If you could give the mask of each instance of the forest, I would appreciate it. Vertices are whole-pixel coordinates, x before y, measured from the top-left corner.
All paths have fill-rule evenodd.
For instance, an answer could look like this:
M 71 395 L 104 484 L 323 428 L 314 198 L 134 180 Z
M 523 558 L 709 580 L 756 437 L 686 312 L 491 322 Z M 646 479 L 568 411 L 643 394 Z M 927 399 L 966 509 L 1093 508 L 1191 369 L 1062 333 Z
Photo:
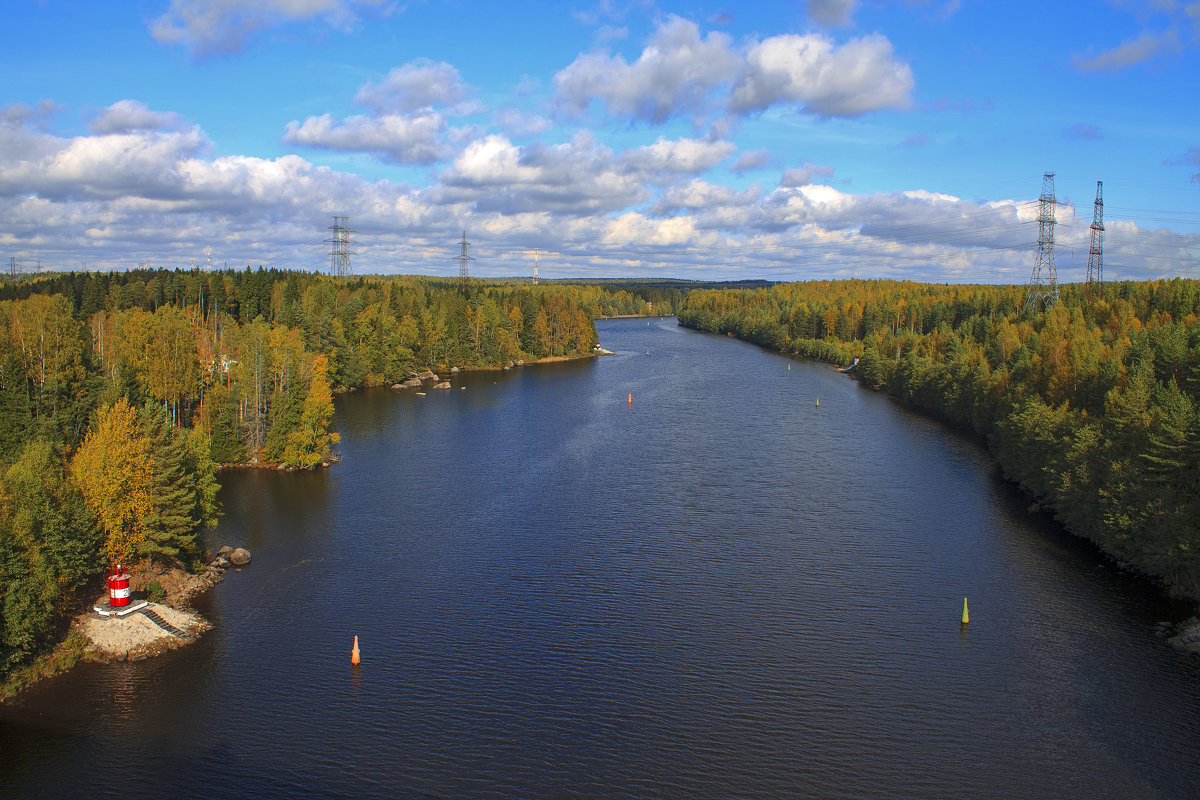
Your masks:
M 680 324 L 701 330 L 731 334 L 767 347 L 847 366 L 859 359 L 853 371 L 860 380 L 984 439 L 1005 477 L 1018 484 L 1073 533 L 1090 540 L 1122 566 L 1157 580 L 1177 595 L 1200 599 L 1200 295 L 1200 280 L 1175 279 L 1104 284 L 1097 292 L 1082 285 L 1062 286 L 1059 301 L 1042 311 L 1025 308 L 1023 287 L 948 285 L 859 280 L 782 284 L 759 290 L 691 292 L 679 313 Z
M 637 314 L 673 314 L 685 294 L 678 287 L 592 286 L 401 277 L 336 279 L 315 274 L 246 268 L 220 271 L 144 270 L 55 274 L 0 286 L 0 677 L 51 644 L 108 564 L 161 558 L 195 569 L 202 558 L 199 531 L 217 520 L 220 466 L 250 464 L 312 469 L 336 457 L 337 433 L 330 429 L 335 391 L 393 383 L 421 370 L 496 368 L 518 361 L 587 355 L 597 341 L 593 318 Z

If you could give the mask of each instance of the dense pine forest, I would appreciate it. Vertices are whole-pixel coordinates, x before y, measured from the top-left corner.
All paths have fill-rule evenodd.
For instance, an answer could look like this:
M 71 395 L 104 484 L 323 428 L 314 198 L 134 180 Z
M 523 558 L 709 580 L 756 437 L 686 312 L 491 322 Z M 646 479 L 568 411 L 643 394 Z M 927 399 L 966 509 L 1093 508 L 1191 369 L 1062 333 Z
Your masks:
M 746 291 L 699 291 L 689 294 L 679 314 L 681 324 L 707 331 L 729 333 L 775 350 L 792 352 L 846 366 L 859 359 L 854 371 L 861 380 L 984 438 L 1005 476 L 1022 486 L 1074 533 L 1094 542 L 1120 564 L 1161 581 L 1179 595 L 1200 596 L 1200 281 L 1178 280 L 1109 284 L 1091 295 L 1080 285 L 1064 286 L 1060 301 L 1042 312 L 1025 309 L 1022 287 L 932 285 L 885 281 L 808 282 Z
M 338 438 L 329 426 L 337 389 L 394 383 L 422 369 L 502 367 L 514 361 L 586 355 L 596 342 L 594 317 L 674 312 L 684 294 L 683 288 L 467 282 L 414 278 L 361 278 L 337 280 L 309 273 L 246 269 L 220 272 L 151 270 L 53 275 L 0 287 L 0 675 L 43 649 L 60 635 L 65 619 L 109 563 L 131 563 L 156 558 L 194 567 L 200 557 L 199 529 L 216 522 L 219 466 L 249 463 L 309 468 L 330 460 Z

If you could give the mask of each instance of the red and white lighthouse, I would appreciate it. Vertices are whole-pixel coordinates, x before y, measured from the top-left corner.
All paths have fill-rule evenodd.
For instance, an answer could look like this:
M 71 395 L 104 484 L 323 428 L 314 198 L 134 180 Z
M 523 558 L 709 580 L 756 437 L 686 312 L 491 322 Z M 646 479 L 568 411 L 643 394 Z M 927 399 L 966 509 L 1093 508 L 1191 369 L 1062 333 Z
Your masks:
M 130 603 L 130 575 L 120 563 L 111 567 L 108 576 L 108 589 L 110 605 L 114 608 L 126 606 Z

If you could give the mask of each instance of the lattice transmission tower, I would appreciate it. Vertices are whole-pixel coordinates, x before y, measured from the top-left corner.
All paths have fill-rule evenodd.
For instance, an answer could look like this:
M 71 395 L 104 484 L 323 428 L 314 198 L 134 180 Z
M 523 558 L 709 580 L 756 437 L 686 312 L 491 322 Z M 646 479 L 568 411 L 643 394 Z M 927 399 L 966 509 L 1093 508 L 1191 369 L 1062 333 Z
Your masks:
M 1094 217 L 1090 228 L 1091 232 L 1086 281 L 1086 288 L 1089 296 L 1099 298 L 1102 293 L 1102 243 L 1104 230 L 1103 215 L 1102 181 L 1097 181 L 1096 199 L 1094 205 Z
M 453 259 L 459 262 L 459 267 L 460 287 L 465 288 L 468 281 L 468 262 L 476 259 L 469 256 L 467 250 L 469 243 L 466 239 L 464 230 L 460 244 L 461 250 L 460 254 Z
M 1027 289 L 1025 305 L 1036 310 L 1043 310 L 1058 301 L 1058 285 L 1053 251 L 1054 245 L 1055 205 L 1054 173 L 1045 173 L 1043 178 L 1038 221 L 1039 229 L 1036 259 Z
M 353 252 L 350 247 L 358 243 L 350 237 L 357 231 L 349 228 L 349 216 L 333 216 L 334 224 L 330 229 L 334 234 L 324 242 L 331 244 L 330 265 L 330 274 L 336 277 L 347 277 L 352 274 L 351 259 Z

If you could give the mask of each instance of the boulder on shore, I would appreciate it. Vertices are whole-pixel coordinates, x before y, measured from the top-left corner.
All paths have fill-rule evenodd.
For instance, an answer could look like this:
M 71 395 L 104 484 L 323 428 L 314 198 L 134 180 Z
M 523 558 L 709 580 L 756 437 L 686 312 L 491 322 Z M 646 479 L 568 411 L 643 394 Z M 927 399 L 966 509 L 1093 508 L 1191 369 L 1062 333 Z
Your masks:
M 233 551 L 233 548 L 227 545 L 222 545 L 216 553 L 216 558 L 228 558 Z
M 247 564 L 251 561 L 251 552 L 244 548 L 239 547 L 234 549 L 229 557 L 229 561 L 236 566 L 243 566 Z

